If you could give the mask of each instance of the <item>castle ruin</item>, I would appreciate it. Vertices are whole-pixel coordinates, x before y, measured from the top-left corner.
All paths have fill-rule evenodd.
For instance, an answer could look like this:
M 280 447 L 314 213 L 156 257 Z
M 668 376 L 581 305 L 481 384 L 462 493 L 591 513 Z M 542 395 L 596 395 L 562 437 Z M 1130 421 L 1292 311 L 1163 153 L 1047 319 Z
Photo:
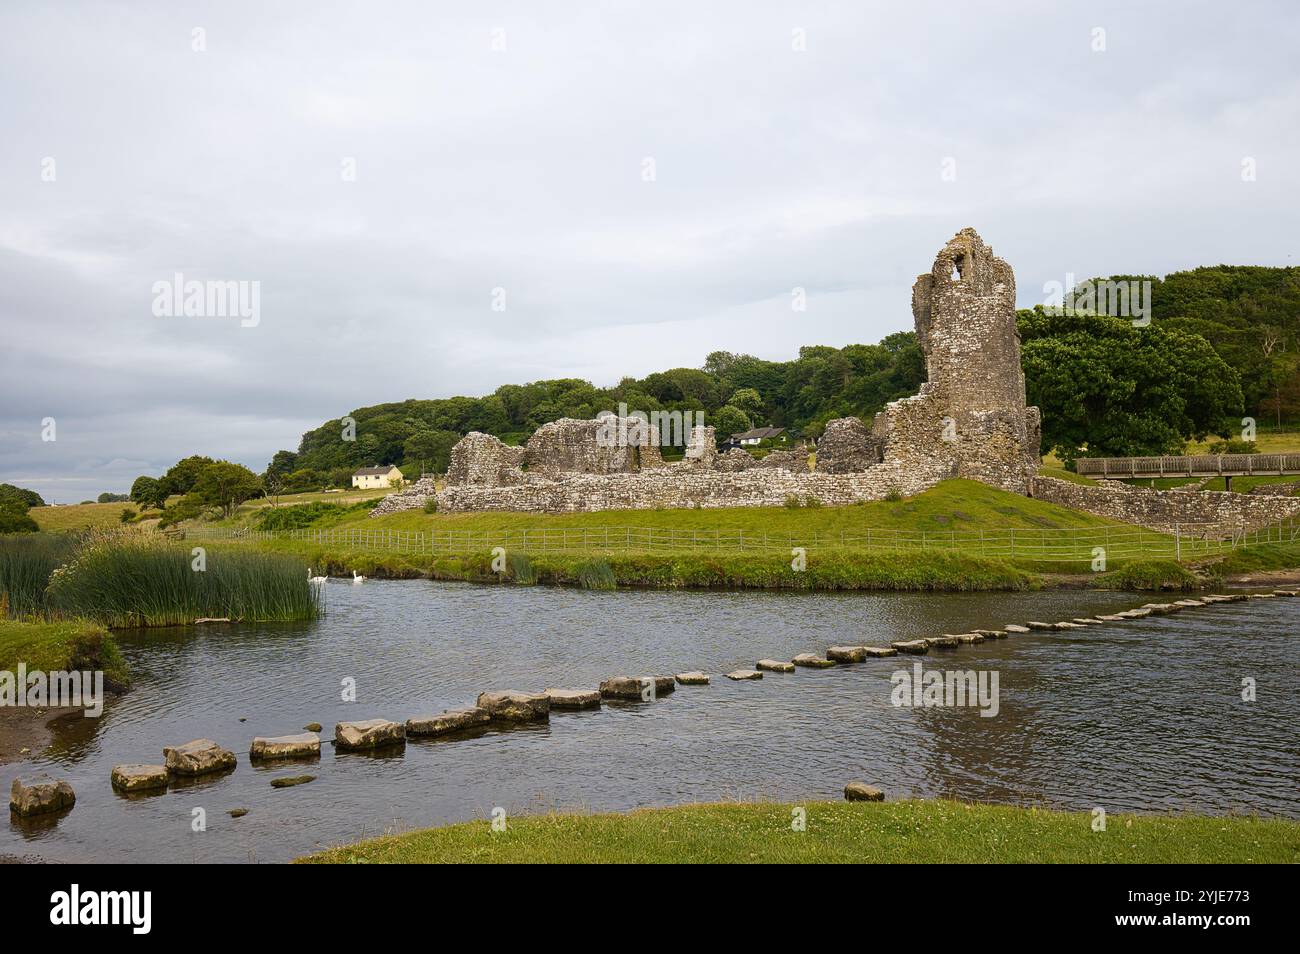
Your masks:
M 779 506 L 792 499 L 834 506 L 918 493 L 952 477 L 966 477 L 1021 494 L 1030 493 L 1039 460 L 1039 409 L 1027 406 L 1015 314 L 1015 285 L 1012 270 L 969 228 L 961 231 L 939 251 L 931 270 L 917 279 L 912 291 L 912 310 L 928 377 L 917 395 L 890 403 L 868 427 L 856 417 L 830 421 L 818 446 L 814 470 L 806 448 L 774 452 L 759 460 L 739 448 L 719 454 L 712 427 L 693 427 L 684 460 L 665 464 L 659 449 L 659 433 L 642 418 L 607 415 L 590 421 L 563 419 L 542 425 L 522 447 L 509 447 L 491 435 L 470 432 L 453 449 L 445 486 L 440 492 L 428 477 L 382 501 L 374 515 L 421 507 L 432 497 L 443 512 L 476 511 L 564 512 L 635 509 Z

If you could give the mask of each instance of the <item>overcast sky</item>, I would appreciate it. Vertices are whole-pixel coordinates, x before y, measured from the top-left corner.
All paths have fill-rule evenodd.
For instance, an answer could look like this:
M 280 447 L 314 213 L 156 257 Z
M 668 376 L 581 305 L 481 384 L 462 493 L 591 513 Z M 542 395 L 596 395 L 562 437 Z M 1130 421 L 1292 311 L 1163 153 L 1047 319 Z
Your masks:
M 502 383 L 580 376 L 601 385 L 673 366 L 697 367 L 716 348 L 787 360 L 801 345 L 867 343 L 911 326 L 910 284 L 957 229 L 972 225 L 1016 271 L 1021 306 L 1041 302 L 1045 282 L 1117 272 L 1164 272 L 1214 263 L 1296 265 L 1300 216 L 1300 14 L 1295 3 L 920 3 L 806 2 L 486 3 L 4 2 L 0 22 L 0 478 L 65 503 L 117 491 L 193 452 L 237 460 L 260 472 L 277 448 L 296 449 L 301 432 L 361 405 L 490 391 Z M 260 282 L 260 318 L 155 316 L 154 284 L 184 279 Z M 807 288 L 807 312 L 790 310 L 792 288 Z M 505 289 L 505 311 L 493 311 L 493 289 Z M 54 441 L 41 440 L 45 418 L 54 418 Z

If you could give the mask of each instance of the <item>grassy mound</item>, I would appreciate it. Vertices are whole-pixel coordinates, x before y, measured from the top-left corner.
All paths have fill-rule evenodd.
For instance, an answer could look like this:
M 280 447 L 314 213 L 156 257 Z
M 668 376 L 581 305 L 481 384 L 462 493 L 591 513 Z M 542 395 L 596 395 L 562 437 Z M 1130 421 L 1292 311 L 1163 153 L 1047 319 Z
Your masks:
M 16 672 L 19 664 L 24 663 L 29 671 L 103 670 L 105 674 L 105 685 L 117 692 L 130 684 L 129 671 L 113 639 L 101 626 L 83 621 L 41 622 L 24 622 L 0 619 L 0 671 Z
M 321 852 L 299 860 L 306 863 L 819 863 L 831 862 L 956 863 L 1294 863 L 1300 860 L 1300 823 L 1291 820 L 1109 815 L 1105 831 L 1091 831 L 1092 814 L 938 801 L 907 801 L 880 803 L 806 803 L 806 831 L 792 831 L 793 805 L 767 804 L 700 805 L 636 811 L 627 814 L 527 816 L 509 819 L 505 832 L 493 832 L 487 820 L 386 837 Z

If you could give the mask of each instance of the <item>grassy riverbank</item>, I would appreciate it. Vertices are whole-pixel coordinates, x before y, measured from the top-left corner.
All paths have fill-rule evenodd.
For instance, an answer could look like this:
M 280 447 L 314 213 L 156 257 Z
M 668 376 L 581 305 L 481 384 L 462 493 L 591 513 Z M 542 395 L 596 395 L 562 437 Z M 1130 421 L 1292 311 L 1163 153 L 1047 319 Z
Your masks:
M 102 626 L 84 621 L 34 622 L 0 619 L 0 671 L 16 672 L 19 664 L 24 663 L 29 671 L 104 670 L 106 685 L 114 689 L 125 688 L 130 682 L 129 671 L 113 639 Z
M 494 832 L 486 820 L 386 837 L 321 852 L 299 860 L 304 863 L 756 863 L 875 862 L 908 863 L 1292 863 L 1300 861 L 1300 822 L 1233 818 L 1108 815 L 1106 832 L 1091 831 L 1092 814 L 936 801 L 905 801 L 880 803 L 806 803 L 806 831 L 791 830 L 793 805 L 769 804 L 695 805 L 618 814 L 510 817 L 506 832 Z

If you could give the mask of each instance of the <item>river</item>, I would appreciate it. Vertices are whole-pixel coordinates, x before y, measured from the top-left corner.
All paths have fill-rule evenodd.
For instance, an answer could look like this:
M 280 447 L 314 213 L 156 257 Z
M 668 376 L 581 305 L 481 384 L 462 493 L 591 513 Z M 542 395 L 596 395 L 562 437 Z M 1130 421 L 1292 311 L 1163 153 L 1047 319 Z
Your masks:
M 1300 818 L 1300 641 L 1300 599 L 1250 600 L 1076 631 L 1031 633 L 948 651 L 732 683 L 721 672 L 836 644 L 873 644 L 1036 619 L 1065 619 L 1140 605 L 1146 598 L 1133 594 L 1064 590 L 1017 594 L 913 594 L 611 591 L 372 580 L 360 585 L 330 581 L 325 618 L 310 624 L 217 626 L 119 633 L 136 685 L 95 720 L 79 718 L 60 727 L 52 747 L 30 762 L 0 766 L 0 785 L 42 769 L 73 784 L 78 803 L 66 816 L 3 826 L 0 855 L 56 860 L 119 862 L 272 862 L 381 833 L 489 817 L 493 811 L 606 810 L 728 799 L 816 800 L 841 798 L 845 782 L 857 779 L 882 787 L 890 798 L 935 796 L 1109 812 L 1253 813 Z M 480 690 L 593 687 L 611 675 L 670 674 L 692 669 L 713 673 L 711 686 L 683 686 L 656 701 L 552 715 L 549 724 L 409 744 L 382 756 L 337 753 L 326 743 L 320 762 L 250 766 L 246 754 L 253 736 L 297 733 L 307 722 L 321 722 L 330 739 L 334 721 L 381 717 L 396 720 L 471 704 Z M 154 796 L 120 797 L 109 786 L 114 763 L 162 761 L 162 747 L 201 737 L 216 739 L 240 757 L 236 772 Z M 892 705 L 890 674 L 919 662 L 927 669 L 998 672 L 999 712 L 990 719 L 975 708 L 905 708 Z M 310 784 L 273 790 L 272 777 L 315 773 Z M 1242 678 L 1255 679 L 1257 701 L 1242 701 Z M 355 679 L 357 702 L 342 700 L 343 680 Z M 196 808 L 206 813 L 206 831 L 193 830 Z

